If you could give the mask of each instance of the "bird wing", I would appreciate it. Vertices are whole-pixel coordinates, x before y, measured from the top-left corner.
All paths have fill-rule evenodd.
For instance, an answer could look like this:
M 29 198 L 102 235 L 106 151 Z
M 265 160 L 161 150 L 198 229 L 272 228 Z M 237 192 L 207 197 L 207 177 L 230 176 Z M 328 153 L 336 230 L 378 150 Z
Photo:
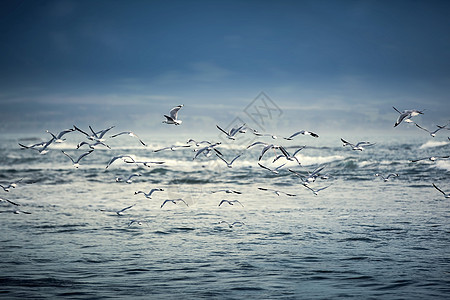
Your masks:
M 61 150 L 63 154 L 67 156 L 67 158 L 68 156 L 70 160 L 74 163 L 75 163 L 74 159 L 68 154 L 62 150 Z
M 215 126 L 221 131 L 228 136 L 229 136 L 231 135 L 219 126 L 217 125 Z
M 180 105 L 178 106 L 177 106 L 171 109 L 169 113 L 171 118 L 174 120 L 177 120 L 177 116 L 178 112 L 183 106 L 184 105 Z
M 76 162 L 78 162 L 86 156 L 93 152 L 95 150 L 91 150 L 87 152 L 86 152 L 79 156 Z
M 446 193 L 439 188 L 433 183 L 432 182 L 433 187 L 443 194 L 446 195 Z

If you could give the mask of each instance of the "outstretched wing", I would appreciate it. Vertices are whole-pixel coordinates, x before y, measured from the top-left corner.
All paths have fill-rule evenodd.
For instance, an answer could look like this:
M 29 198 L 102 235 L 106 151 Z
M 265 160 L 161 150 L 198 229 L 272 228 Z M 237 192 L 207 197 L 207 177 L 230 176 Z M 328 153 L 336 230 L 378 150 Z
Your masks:
M 171 118 L 174 120 L 177 120 L 177 116 L 178 112 L 183 106 L 184 105 L 179 105 L 171 109 L 169 113 Z

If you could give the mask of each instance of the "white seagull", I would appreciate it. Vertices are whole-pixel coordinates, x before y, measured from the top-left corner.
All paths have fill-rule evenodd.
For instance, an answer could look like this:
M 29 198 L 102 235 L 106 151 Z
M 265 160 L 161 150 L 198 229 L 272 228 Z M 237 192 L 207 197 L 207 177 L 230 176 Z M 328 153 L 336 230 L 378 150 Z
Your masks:
M 112 157 L 108 163 L 106 167 L 106 169 L 114 162 L 118 159 L 122 159 L 124 162 L 131 163 L 135 163 L 135 159 L 132 156 L 128 155 L 121 155 L 113 157 Z
M 70 132 L 76 131 L 75 130 L 74 128 L 70 128 L 70 129 L 65 130 L 58 133 L 58 135 L 53 134 L 53 133 L 48 130 L 45 131 L 50 134 L 53 138 L 53 142 L 58 143 L 63 143 L 66 139 L 61 138 L 66 134 Z
M 265 188 L 259 187 L 258 188 L 259 190 L 266 191 L 274 192 L 277 196 L 280 196 L 281 192 L 282 193 L 288 196 L 297 196 L 294 194 L 292 194 L 284 192 L 278 190 Z
M 80 164 L 79 165 L 80 160 L 84 158 L 86 156 L 93 152 L 95 150 L 89 150 L 89 151 L 82 154 L 75 160 L 68 154 L 62 150 L 61 150 L 63 154 L 64 154 L 68 157 L 69 157 L 72 162 L 74 167 L 77 168 L 79 168 Z
M 153 152 L 158 152 L 166 150 L 169 150 L 174 151 L 178 149 L 179 148 L 187 148 L 192 146 L 190 145 L 173 145 L 159 149 L 153 150 Z
M 116 214 L 120 216 L 122 216 L 124 212 L 125 211 L 129 209 L 130 209 L 136 205 L 137 204 L 133 204 L 133 205 L 126 207 L 118 211 L 116 211 Z
M 400 115 L 394 125 L 394 127 L 398 126 L 402 121 L 406 119 L 410 119 L 412 117 L 416 116 L 420 114 L 423 114 L 423 111 L 415 110 L 405 110 L 401 112 L 397 109 L 394 107 L 393 107 Z
M 241 131 L 245 126 L 245 122 L 243 125 L 236 127 L 231 128 L 228 132 L 221 128 L 220 126 L 216 125 L 217 128 L 226 135 L 228 139 L 235 140 L 235 135 Z
M 160 191 L 164 191 L 164 189 L 160 188 L 155 188 L 151 189 L 148 193 L 144 193 L 146 192 L 139 190 L 141 191 L 137 191 L 134 193 L 135 195 L 143 193 L 146 198 L 150 199 L 152 198 L 151 195 L 155 192 Z
M 279 170 L 287 163 L 285 163 L 273 169 L 270 168 L 261 164 L 258 161 L 258 165 L 262 168 L 267 170 L 275 174 L 279 174 Z
M 220 158 L 223 162 L 225 162 L 228 168 L 232 168 L 232 165 L 234 161 L 240 157 L 241 157 L 241 156 L 243 153 L 240 154 L 235 157 L 229 162 L 227 161 L 221 156 L 216 153 L 216 156 Z
M 160 207 L 160 208 L 164 208 L 163 207 L 166 203 L 170 202 L 174 204 L 178 204 L 179 202 L 183 202 L 185 205 L 189 207 L 189 206 L 183 199 L 179 198 L 180 199 L 168 199 L 163 202 Z
M 447 193 L 442 190 L 439 188 L 433 183 L 432 182 L 433 187 L 444 195 L 445 198 L 450 198 L 450 193 Z
M 9 192 L 11 188 L 16 188 L 18 183 L 22 181 L 24 179 L 22 178 L 18 180 L 7 184 L 8 185 L 1 185 L 0 183 L 0 187 L 6 192 Z
M 109 149 L 111 149 L 111 147 L 103 142 L 99 141 L 94 141 L 93 143 L 85 142 L 87 141 L 83 141 L 79 143 L 78 143 L 76 147 L 78 149 L 84 145 L 89 145 L 87 146 L 91 149 L 97 149 L 97 147 L 95 146 L 101 145 L 107 147 Z
M 435 137 L 437 132 L 443 129 L 448 129 L 446 130 L 450 129 L 446 127 L 450 124 L 450 123 L 447 124 L 443 126 L 437 125 L 435 125 L 439 128 L 435 129 L 437 130 L 431 131 L 421 126 L 416 123 L 414 123 L 416 127 L 417 127 L 429 133 L 431 137 Z
M 115 134 L 109 137 L 112 138 L 116 137 L 122 135 L 124 135 L 125 134 L 130 136 L 133 137 L 137 138 L 139 141 L 143 146 L 148 146 L 133 132 L 129 131 L 126 131 L 122 132 Z
M 308 131 L 303 130 L 299 131 L 286 138 L 285 136 L 284 139 L 289 140 L 291 140 L 296 136 L 300 134 L 307 135 L 309 135 L 316 138 L 320 137 L 316 134 L 316 133 Z
M 204 152 L 206 156 L 213 150 L 220 155 L 222 155 L 222 153 L 221 152 L 214 148 L 216 147 L 222 144 L 220 143 L 222 142 L 217 142 L 217 143 L 201 148 L 197 150 L 196 149 L 196 153 L 193 159 L 194 160 L 202 153 Z
M 369 142 L 361 141 L 363 142 L 358 142 L 356 145 L 349 142 L 341 138 L 341 140 L 343 143 L 344 148 L 346 145 L 351 146 L 352 150 L 363 151 L 364 149 L 364 147 L 372 146 L 376 144 L 374 143 Z
M 49 141 L 45 142 L 38 143 L 30 146 L 27 146 L 20 143 L 19 144 L 22 148 L 23 149 L 30 149 L 38 151 L 39 153 L 43 155 L 47 153 L 49 153 L 48 152 L 47 148 L 54 140 L 53 136 Z
M 170 110 L 169 115 L 171 116 L 165 115 L 164 115 L 166 118 L 166 120 L 161 123 L 179 125 L 183 122 L 182 121 L 177 119 L 177 117 L 178 111 L 185 105 L 178 105 Z
M 241 226 L 246 224 L 240 221 L 236 221 L 230 224 L 229 222 L 223 220 L 219 222 L 217 223 L 220 224 L 226 224 L 230 227 L 229 228 L 235 227 L 234 226 L 238 225 Z
M 314 189 L 310 187 L 307 185 L 302 185 L 305 187 L 311 191 L 312 191 L 314 195 L 318 195 L 318 192 L 323 190 L 329 187 L 330 186 L 332 185 L 329 185 L 318 189 Z
M 102 142 L 105 141 L 104 136 L 107 132 L 115 127 L 116 126 L 112 126 L 103 130 L 102 130 L 95 132 L 89 124 L 90 131 L 91 129 L 92 134 L 89 134 L 74 125 L 74 129 L 82 133 L 86 136 L 87 139 L 94 141 L 98 141 Z
M 243 207 L 244 207 L 242 203 L 240 201 L 236 200 L 224 200 L 226 199 L 222 200 L 221 201 L 218 206 L 220 206 L 224 203 L 228 203 L 230 205 L 234 205 L 234 203 L 238 203 Z
M 439 159 L 446 159 L 450 157 L 449 155 L 445 156 L 434 156 L 423 158 L 412 160 L 410 161 L 413 162 L 417 162 L 423 160 L 429 160 L 433 162 Z
M 133 183 L 132 182 L 132 178 L 135 177 L 141 176 L 141 174 L 139 173 L 134 173 L 130 175 L 129 175 L 126 180 L 123 179 L 125 178 L 120 177 L 116 177 L 115 181 L 118 182 L 122 182 L 124 181 L 129 184 Z
M 397 177 L 400 175 L 396 173 L 391 173 L 386 176 L 386 177 L 381 174 L 377 174 L 379 173 L 375 174 L 376 177 L 381 177 L 385 183 L 386 182 L 391 178 L 389 177 Z
M 237 194 L 241 194 L 243 193 L 235 190 L 227 189 L 221 189 L 219 190 L 210 192 L 213 193 L 223 192 L 231 194 L 232 193 Z

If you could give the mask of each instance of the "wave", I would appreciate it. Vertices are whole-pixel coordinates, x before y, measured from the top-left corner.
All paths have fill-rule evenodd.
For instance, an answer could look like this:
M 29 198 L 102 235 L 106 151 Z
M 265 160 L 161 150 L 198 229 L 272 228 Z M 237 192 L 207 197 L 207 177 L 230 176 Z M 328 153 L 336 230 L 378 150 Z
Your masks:
M 418 148 L 420 149 L 424 149 L 436 147 L 440 147 L 449 144 L 448 142 L 444 141 L 427 141 L 427 142 L 423 144 Z

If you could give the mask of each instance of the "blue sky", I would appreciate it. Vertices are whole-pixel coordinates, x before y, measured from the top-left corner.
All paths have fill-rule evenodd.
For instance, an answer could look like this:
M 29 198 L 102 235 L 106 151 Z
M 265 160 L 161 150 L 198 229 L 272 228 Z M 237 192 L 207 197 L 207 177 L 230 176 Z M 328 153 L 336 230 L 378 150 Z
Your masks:
M 215 130 L 215 124 L 227 124 L 237 116 L 244 117 L 243 110 L 262 90 L 279 106 L 283 113 L 274 126 L 278 130 L 305 129 L 327 132 L 359 129 L 392 132 L 397 113 L 392 109 L 393 105 L 401 109 L 426 109 L 426 114 L 419 120 L 426 126 L 445 123 L 450 119 L 450 34 L 450 2 L 444 1 L 72 1 L 7 1 L 0 2 L 0 77 L 1 131 L 60 129 L 73 125 L 120 126 L 124 129 L 153 130 L 168 130 L 161 123 L 163 114 L 178 104 L 186 105 L 179 113 L 186 130 Z M 407 128 L 395 128 L 400 133 Z

